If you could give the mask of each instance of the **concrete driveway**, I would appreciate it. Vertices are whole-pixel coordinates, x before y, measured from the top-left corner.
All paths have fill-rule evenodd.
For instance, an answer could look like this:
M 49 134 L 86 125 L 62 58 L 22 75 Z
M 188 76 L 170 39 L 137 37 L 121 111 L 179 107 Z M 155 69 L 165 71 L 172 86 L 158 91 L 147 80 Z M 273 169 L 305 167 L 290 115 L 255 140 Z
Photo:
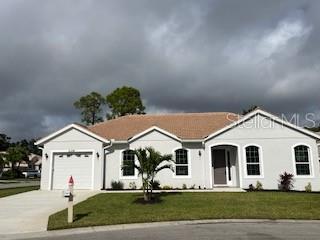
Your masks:
M 0 199 L 0 234 L 11 234 L 46 231 L 49 216 L 54 213 L 67 207 L 67 199 L 62 197 L 62 191 L 47 191 L 37 190 L 1 198 Z M 75 191 L 75 203 L 80 202 L 98 193 L 98 191 Z

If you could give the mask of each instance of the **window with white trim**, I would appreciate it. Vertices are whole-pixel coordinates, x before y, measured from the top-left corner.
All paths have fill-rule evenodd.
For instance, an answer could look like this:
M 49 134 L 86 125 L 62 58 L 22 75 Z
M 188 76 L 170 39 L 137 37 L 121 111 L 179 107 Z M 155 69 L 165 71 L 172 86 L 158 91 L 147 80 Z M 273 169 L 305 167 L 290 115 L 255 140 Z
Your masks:
M 179 149 L 175 151 L 175 172 L 176 176 L 187 176 L 189 175 L 188 158 L 188 151 L 185 149 Z
M 309 147 L 304 145 L 301 145 L 294 147 L 295 160 L 296 174 L 297 175 L 310 175 L 310 168 L 309 151 Z
M 122 154 L 122 173 L 123 176 L 134 176 L 135 174 L 134 163 L 135 159 L 135 155 L 133 150 L 124 150 Z
M 261 172 L 260 167 L 260 160 L 259 151 L 259 147 L 255 146 L 251 145 L 253 146 L 247 146 L 245 149 L 246 153 L 246 157 L 247 175 L 250 176 L 260 176 Z

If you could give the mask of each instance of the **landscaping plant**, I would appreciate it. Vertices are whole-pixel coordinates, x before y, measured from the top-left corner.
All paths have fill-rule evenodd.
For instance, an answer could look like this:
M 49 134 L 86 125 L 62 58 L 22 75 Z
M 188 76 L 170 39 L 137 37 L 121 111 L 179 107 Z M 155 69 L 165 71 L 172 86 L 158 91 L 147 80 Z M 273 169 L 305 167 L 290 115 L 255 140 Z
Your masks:
M 280 190 L 283 191 L 290 191 L 293 187 L 294 175 L 290 173 L 285 172 L 282 174 L 280 174 L 279 187 Z
M 135 190 L 137 188 L 135 182 L 131 182 L 129 183 L 129 187 L 131 190 Z
M 261 182 L 259 181 L 257 181 L 256 184 L 255 190 L 258 191 L 262 191 L 263 190 L 263 186 Z
M 152 185 L 152 189 L 155 190 L 160 190 L 161 189 L 160 184 L 160 182 L 156 180 L 154 180 Z
M 310 182 L 305 186 L 305 191 L 308 192 L 312 192 L 312 186 Z
M 138 172 L 138 176 L 141 176 L 144 198 L 144 200 L 148 202 L 152 199 L 152 193 L 155 180 L 154 179 L 157 173 L 164 169 L 170 169 L 173 171 L 171 162 L 172 162 L 172 154 L 166 154 L 162 155 L 162 154 L 151 147 L 144 148 L 140 148 L 133 151 L 137 159 L 138 164 L 132 161 L 128 161 L 124 162 L 123 168 L 127 166 L 133 166 Z
M 124 187 L 123 183 L 120 181 L 112 181 L 111 184 L 111 188 L 114 190 L 122 190 Z
M 255 188 L 253 184 L 250 184 L 248 190 L 249 191 L 255 191 Z

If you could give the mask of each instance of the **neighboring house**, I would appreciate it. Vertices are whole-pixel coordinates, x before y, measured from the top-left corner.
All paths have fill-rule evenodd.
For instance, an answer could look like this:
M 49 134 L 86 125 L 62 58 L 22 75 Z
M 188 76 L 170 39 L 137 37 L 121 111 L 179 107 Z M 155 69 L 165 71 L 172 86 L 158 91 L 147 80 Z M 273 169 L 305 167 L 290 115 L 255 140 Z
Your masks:
M 134 155 L 131 150 L 141 147 L 151 146 L 163 154 L 172 154 L 175 160 L 174 173 L 168 169 L 158 173 L 157 178 L 161 184 L 181 188 L 183 184 L 209 189 L 222 186 L 245 188 L 259 181 L 263 184 L 264 189 L 278 189 L 279 174 L 285 171 L 294 174 L 295 181 L 293 186 L 297 190 L 303 190 L 310 181 L 313 190 L 320 191 L 320 174 L 317 143 L 320 139 L 319 135 L 285 121 L 263 110 L 257 109 L 243 116 L 231 113 L 185 113 L 162 115 L 129 115 L 87 127 L 76 124 L 72 124 L 40 140 L 36 144 L 43 147 L 43 154 L 41 188 L 46 190 L 67 188 L 68 178 L 72 175 L 74 179 L 76 189 L 97 189 L 111 188 L 111 181 L 122 181 L 127 189 L 132 181 L 138 186 L 142 185 L 135 169 L 128 167 L 122 168 L 124 160 L 136 161 Z
M 28 159 L 29 157 L 28 169 L 32 170 L 36 170 L 41 171 L 42 163 L 42 156 L 40 156 L 36 154 L 31 153 L 30 155 L 29 153 Z
M 32 153 L 28 155 L 29 162 L 23 160 L 19 163 L 16 163 L 16 167 L 21 171 L 30 170 L 37 170 L 41 171 L 42 158 L 43 157 Z M 11 164 L 10 162 L 6 162 L 3 171 L 6 171 L 11 169 Z M 3 154 L 4 156 L 8 153 L 4 152 L 0 152 L 0 154 Z

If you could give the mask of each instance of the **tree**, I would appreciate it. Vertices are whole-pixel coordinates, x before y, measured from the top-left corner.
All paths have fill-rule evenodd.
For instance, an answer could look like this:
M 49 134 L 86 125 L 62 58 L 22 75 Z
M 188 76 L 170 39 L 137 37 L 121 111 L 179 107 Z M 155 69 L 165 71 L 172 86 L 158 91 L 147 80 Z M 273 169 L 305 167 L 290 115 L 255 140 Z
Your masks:
M 79 100 L 74 103 L 74 105 L 76 108 L 81 110 L 82 119 L 82 123 L 83 122 L 88 125 L 103 121 L 101 114 L 102 111 L 101 106 L 105 104 L 105 100 L 99 93 L 95 92 L 91 92 L 91 93 L 85 96 L 82 96 Z
M 13 174 L 15 171 L 15 167 L 17 163 L 20 164 L 22 160 L 23 161 L 28 161 L 28 150 L 24 147 L 17 145 L 18 146 L 9 147 L 7 150 L 6 156 L 5 157 L 7 162 L 11 163 L 11 167 Z
M 145 111 L 145 107 L 142 102 L 139 90 L 136 89 L 132 87 L 124 86 L 120 88 L 118 88 L 106 97 L 106 102 L 112 113 L 108 113 L 107 116 L 108 119 L 113 119 L 118 117 L 127 115 L 132 114 L 145 114 L 144 109 Z
M 0 177 L 2 173 L 5 166 L 6 162 L 5 154 L 1 153 L 0 154 Z
M 38 154 L 36 155 L 41 155 L 42 153 L 42 152 L 34 143 L 37 141 L 34 139 L 28 140 L 24 139 L 15 143 L 11 144 L 11 146 L 21 146 L 28 150 L 29 153 Z
M 259 108 L 260 107 L 256 105 L 252 105 L 249 109 L 243 109 L 242 111 L 242 115 L 245 115 Z
M 162 154 L 151 147 L 147 147 L 145 148 L 140 148 L 133 151 L 138 160 L 138 164 L 134 163 L 135 162 L 129 161 L 125 162 L 123 167 L 128 166 L 133 166 L 138 172 L 138 176 L 140 176 L 142 181 L 143 192 L 145 201 L 149 201 L 152 199 L 153 185 L 154 179 L 157 173 L 164 169 L 170 169 L 173 171 L 171 162 L 172 161 L 172 155 L 170 154 L 160 155 Z
M 0 134 L 0 151 L 6 151 L 7 149 L 10 145 L 10 139 L 12 139 L 5 134 L 1 133 Z

